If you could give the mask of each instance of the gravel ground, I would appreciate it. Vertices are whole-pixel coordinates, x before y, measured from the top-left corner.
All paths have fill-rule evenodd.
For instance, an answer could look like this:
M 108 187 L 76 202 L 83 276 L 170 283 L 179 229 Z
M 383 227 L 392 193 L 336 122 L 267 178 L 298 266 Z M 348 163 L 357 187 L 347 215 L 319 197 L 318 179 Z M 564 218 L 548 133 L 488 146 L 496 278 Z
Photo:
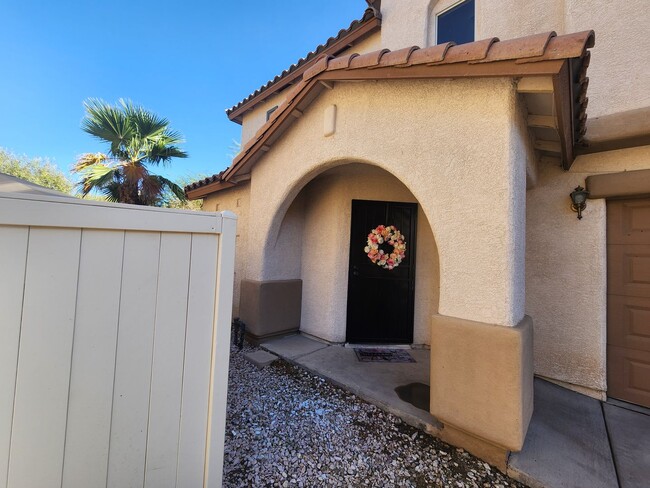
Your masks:
M 464 451 L 450 446 L 322 379 L 284 361 L 280 360 L 260 370 L 244 359 L 243 353 L 256 349 L 247 346 L 243 352 L 231 351 L 224 474 L 224 486 L 229 487 L 325 487 L 333 486 L 356 487 L 518 487 L 524 486 L 504 476 L 499 471 Z

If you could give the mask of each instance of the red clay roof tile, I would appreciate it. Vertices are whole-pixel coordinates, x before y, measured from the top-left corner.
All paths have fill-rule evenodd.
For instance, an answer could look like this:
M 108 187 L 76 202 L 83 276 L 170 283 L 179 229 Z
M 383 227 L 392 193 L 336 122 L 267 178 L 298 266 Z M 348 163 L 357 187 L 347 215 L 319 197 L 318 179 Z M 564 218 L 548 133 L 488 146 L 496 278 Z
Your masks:
M 412 46 L 410 47 L 401 49 L 396 51 L 388 52 L 382 56 L 378 67 L 391 66 L 404 66 L 408 65 L 409 59 L 413 52 L 419 50 L 419 46 Z
M 438 63 L 445 63 L 445 64 L 461 62 L 469 62 L 481 60 L 486 58 L 488 52 L 493 44 L 499 41 L 498 37 L 491 38 L 464 44 L 451 46 L 446 52 L 445 57 Z
M 348 68 L 352 59 L 360 55 L 356 53 L 352 53 L 347 55 L 335 58 L 329 61 L 327 70 L 331 70 L 346 69 Z
M 443 60 L 449 48 L 456 44 L 452 42 L 447 42 L 442 44 L 420 49 L 412 53 L 409 59 L 409 65 L 413 65 L 437 63 Z
M 319 59 L 301 81 L 292 88 L 285 100 L 258 131 L 252 140 L 248 141 L 226 171 L 187 186 L 185 191 L 193 191 L 216 181 L 225 183 L 236 174 L 241 165 L 251 166 L 248 162 L 260 150 L 265 153 L 278 135 L 273 132 L 291 122 L 294 118 L 288 116 L 296 110 L 301 111 L 318 95 L 319 91 L 312 92 L 315 86 L 322 90 L 317 80 L 322 78 L 332 81 L 350 79 L 351 70 L 356 70 L 354 78 L 364 80 L 392 78 L 400 78 L 400 74 L 392 70 L 399 68 L 407 78 L 409 69 L 418 70 L 415 77 L 470 77 L 493 76 L 516 76 L 537 75 L 541 73 L 556 74 L 563 64 L 557 64 L 554 60 L 577 60 L 578 64 L 570 65 L 578 108 L 566 107 L 571 112 L 574 122 L 573 140 L 567 143 L 574 145 L 580 143 L 586 127 L 587 85 L 586 68 L 590 59 L 588 48 L 593 47 L 595 38 L 592 30 L 557 37 L 554 32 L 545 33 L 501 42 L 496 37 L 457 46 L 450 43 L 419 49 L 415 46 L 392 52 L 385 49 L 359 56 L 352 54 L 332 59 L 325 55 Z M 521 64 L 548 62 L 545 68 L 528 69 Z M 494 68 L 482 69 L 487 63 L 493 63 Z M 455 68 L 460 63 L 465 63 L 465 68 L 459 70 Z
M 518 63 L 522 63 L 544 61 L 558 59 L 564 59 L 578 57 L 582 56 L 586 49 L 594 47 L 595 41 L 595 35 L 593 30 L 589 30 L 560 36 L 552 37 L 549 41 L 544 52 L 540 56 L 521 59 L 517 60 Z
M 319 74 L 327 69 L 328 65 L 328 61 L 333 57 L 329 55 L 323 55 L 316 61 L 317 62 L 313 65 L 303 73 L 303 81 L 308 80 Z
M 372 67 L 378 65 L 383 55 L 391 51 L 387 49 L 384 49 L 367 53 L 366 53 L 352 59 L 348 69 L 356 69 Z
M 477 62 L 489 62 L 533 57 L 543 55 L 548 44 L 551 38 L 556 36 L 555 31 L 530 36 L 523 38 L 496 42 L 492 44 L 486 56 Z

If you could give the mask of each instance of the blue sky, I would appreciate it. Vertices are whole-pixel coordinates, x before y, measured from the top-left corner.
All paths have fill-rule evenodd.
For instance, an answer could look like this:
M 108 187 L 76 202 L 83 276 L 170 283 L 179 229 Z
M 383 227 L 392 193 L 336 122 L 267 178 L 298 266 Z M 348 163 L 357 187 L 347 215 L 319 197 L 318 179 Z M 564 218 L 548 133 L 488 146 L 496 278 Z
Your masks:
M 102 146 L 79 128 L 83 113 L 82 103 L 86 98 L 95 97 L 114 103 L 119 97 L 128 98 L 170 120 L 172 127 L 184 135 L 189 158 L 159 172 L 176 179 L 198 174 L 213 174 L 228 165 L 233 140 L 239 141 L 241 127 L 227 119 L 224 109 L 233 105 L 363 14 L 367 4 L 362 0 L 331 0 L 324 2 L 297 0 L 214 0 L 210 1 L 92 0 L 1 0 L 0 5 L 0 146 L 20 155 L 48 158 L 66 172 L 80 153 L 102 151 Z

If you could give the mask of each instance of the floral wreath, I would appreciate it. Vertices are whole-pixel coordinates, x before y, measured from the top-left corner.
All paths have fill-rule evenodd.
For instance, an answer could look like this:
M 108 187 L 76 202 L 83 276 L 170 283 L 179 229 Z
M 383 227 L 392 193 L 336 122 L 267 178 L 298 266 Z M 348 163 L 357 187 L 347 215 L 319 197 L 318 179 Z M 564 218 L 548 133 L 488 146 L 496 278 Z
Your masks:
M 379 225 L 368 234 L 367 245 L 364 250 L 370 260 L 375 264 L 385 269 L 391 270 L 398 266 L 405 257 L 406 245 L 404 237 L 395 226 L 389 226 Z M 378 247 L 384 242 L 393 247 L 392 251 L 388 253 Z

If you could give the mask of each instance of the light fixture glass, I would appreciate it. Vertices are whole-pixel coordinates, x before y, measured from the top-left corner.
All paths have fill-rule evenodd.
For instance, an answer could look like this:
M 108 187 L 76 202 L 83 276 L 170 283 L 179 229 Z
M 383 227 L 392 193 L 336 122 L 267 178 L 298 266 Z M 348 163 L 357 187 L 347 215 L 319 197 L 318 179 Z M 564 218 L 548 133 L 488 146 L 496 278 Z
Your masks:
M 589 195 L 589 191 L 585 190 L 582 186 L 578 186 L 570 194 L 571 202 L 572 200 L 571 208 L 573 211 L 578 213 L 577 219 L 582 219 L 582 211 L 584 211 L 586 207 L 586 201 Z

